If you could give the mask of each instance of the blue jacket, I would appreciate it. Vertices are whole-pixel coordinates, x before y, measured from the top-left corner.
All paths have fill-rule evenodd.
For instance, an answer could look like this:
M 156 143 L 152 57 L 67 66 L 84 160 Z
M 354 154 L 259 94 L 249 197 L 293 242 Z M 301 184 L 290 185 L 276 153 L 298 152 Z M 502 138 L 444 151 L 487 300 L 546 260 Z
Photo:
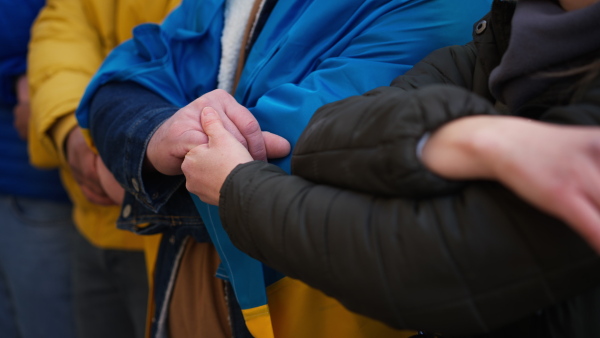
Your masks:
M 67 197 L 56 171 L 41 171 L 33 168 L 29 163 L 26 143 L 20 139 L 13 125 L 13 108 L 16 102 L 15 83 L 18 77 L 26 72 L 27 47 L 29 40 L 31 26 L 39 11 L 45 5 L 45 0 L 22 0 L 17 2 L 10 0 L 0 0 L 0 41 L 2 48 L 0 48 L 0 194 L 15 195 L 37 198 L 67 200 Z
M 454 1 L 450 0 L 350 0 L 329 2 L 280 0 L 273 11 L 249 54 L 235 97 L 257 117 L 263 129 L 285 136 L 293 145 L 315 110 L 323 104 L 365 92 L 378 86 L 389 84 L 394 77 L 403 73 L 432 50 L 449 45 L 469 42 L 472 23 L 489 11 L 491 0 Z M 91 98 L 102 84 L 113 81 L 134 81 L 159 94 L 180 108 L 215 87 L 220 57 L 220 39 L 223 22 L 224 0 L 186 0 L 160 25 L 149 24 L 138 26 L 134 32 L 134 39 L 122 44 L 111 53 L 88 87 L 77 112 L 80 125 L 86 129 L 90 127 L 89 106 Z M 173 213 L 163 208 L 183 182 L 183 177 L 165 177 L 160 180 L 144 181 L 141 175 L 145 146 L 156 127 L 171 115 L 172 111 L 141 111 L 134 114 L 124 114 L 115 112 L 115 116 L 103 117 L 115 123 L 91 129 L 94 141 L 108 166 L 130 195 L 125 200 L 133 203 L 132 195 L 140 202 L 123 222 L 135 218 L 130 224 L 152 221 L 167 227 L 171 221 L 149 215 L 161 209 L 162 214 L 181 214 L 186 212 L 179 208 Z M 289 172 L 289 158 L 276 162 Z
M 491 0 L 456 1 L 452 0 L 381 0 L 305 1 L 279 0 L 249 54 L 235 95 L 236 99 L 256 116 L 262 129 L 284 136 L 293 146 L 315 110 L 325 104 L 387 84 L 433 50 L 447 45 L 467 43 L 470 39 L 471 25 L 490 9 Z M 142 176 L 142 166 L 147 143 L 157 127 L 172 114 L 172 110 L 128 112 L 124 114 L 116 110 L 107 116 L 90 116 L 90 101 L 100 86 L 111 81 L 133 81 L 163 96 L 166 100 L 180 107 L 215 88 L 220 57 L 220 41 L 225 0 L 184 0 L 181 6 L 166 19 L 163 25 L 141 25 L 134 30 L 134 39 L 118 47 L 107 59 L 89 86 L 77 111 L 77 116 L 81 126 L 90 130 L 95 143 L 108 166 L 128 192 L 125 200 L 127 212 L 121 221 L 131 229 L 143 232 L 157 232 L 174 223 L 187 224 L 198 219 L 190 204 L 172 203 L 185 200 L 180 195 L 183 177 L 155 177 L 145 181 Z M 218 209 L 197 203 L 213 241 L 232 248 L 220 228 Z M 264 300 L 250 292 L 249 299 L 240 300 L 243 309 L 260 305 Z M 289 157 L 275 162 L 289 172 Z M 231 264 L 225 271 L 231 277 L 238 269 Z M 261 265 L 245 260 L 239 266 L 248 267 Z M 135 224 L 152 221 L 149 227 L 138 229 Z M 252 289 L 248 278 L 243 278 L 244 286 Z M 238 298 L 241 292 L 233 282 Z

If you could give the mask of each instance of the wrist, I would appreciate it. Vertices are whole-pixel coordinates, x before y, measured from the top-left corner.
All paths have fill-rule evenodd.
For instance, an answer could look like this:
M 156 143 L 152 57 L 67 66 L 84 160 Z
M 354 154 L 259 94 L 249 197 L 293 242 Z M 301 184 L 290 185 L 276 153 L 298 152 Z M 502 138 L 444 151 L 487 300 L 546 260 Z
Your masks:
M 502 128 L 497 120 L 498 116 L 481 115 L 461 118 L 448 123 L 432 133 L 429 139 L 423 147 L 422 160 L 425 166 L 438 175 L 450 179 L 487 179 L 494 178 L 496 161 L 502 155 L 505 147 L 503 143 L 504 139 L 501 132 Z
M 523 141 L 523 136 L 531 132 L 531 120 L 512 116 L 476 116 L 471 119 L 473 124 L 470 128 L 470 132 L 463 133 L 462 145 L 471 153 L 477 164 L 473 169 L 471 178 L 478 178 L 499 180 L 514 167 L 514 154 L 519 148 L 524 146 Z

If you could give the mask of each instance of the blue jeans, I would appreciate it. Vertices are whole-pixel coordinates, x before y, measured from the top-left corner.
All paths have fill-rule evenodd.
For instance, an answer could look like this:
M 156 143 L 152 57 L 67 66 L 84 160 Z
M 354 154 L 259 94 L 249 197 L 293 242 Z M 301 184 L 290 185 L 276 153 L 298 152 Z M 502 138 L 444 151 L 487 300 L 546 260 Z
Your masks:
M 72 239 L 76 231 L 71 219 L 71 205 L 66 203 L 4 195 L 0 195 L 0 337 L 7 338 L 75 338 L 71 291 L 71 251 Z
M 73 278 L 74 305 L 76 313 L 76 326 L 78 336 L 82 338 L 143 338 L 145 334 L 148 296 L 148 284 L 144 253 L 141 251 L 108 249 L 96 247 L 78 233 L 74 243 L 75 252 Z

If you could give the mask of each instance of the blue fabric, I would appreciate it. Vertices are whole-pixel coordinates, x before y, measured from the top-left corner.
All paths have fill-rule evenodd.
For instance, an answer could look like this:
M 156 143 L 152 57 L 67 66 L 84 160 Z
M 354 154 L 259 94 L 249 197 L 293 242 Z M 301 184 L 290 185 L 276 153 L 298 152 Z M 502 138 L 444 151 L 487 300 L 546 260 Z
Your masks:
M 12 106 L 0 105 L 0 194 L 6 194 L 27 197 L 60 201 L 67 202 L 68 198 L 59 178 L 58 171 L 54 170 L 38 170 L 30 165 L 27 150 L 27 146 L 26 142 L 20 139 L 13 125 L 13 119 Z
M 366 91 L 389 83 L 434 49 L 453 44 L 463 44 L 470 40 L 472 23 L 489 11 L 491 0 L 458 1 L 454 0 L 382 0 L 306 1 L 280 0 L 267 21 L 248 57 L 235 97 L 257 117 L 263 129 L 286 137 L 293 145 L 315 110 L 324 104 Z M 223 22 L 223 0 L 184 0 L 181 6 L 168 17 L 162 27 L 151 25 L 139 26 L 134 33 L 134 39 L 117 48 L 109 57 L 89 86 L 76 114 L 82 127 L 91 129 L 94 139 L 110 143 L 105 159 L 112 171 L 116 173 L 123 172 L 121 147 L 128 141 L 114 136 L 113 130 L 98 130 L 90 124 L 89 101 L 100 85 L 110 81 L 133 81 L 158 93 L 175 105 L 182 106 L 215 87 L 220 54 L 220 35 Z M 151 135 L 147 134 L 135 135 L 141 119 L 133 114 L 116 116 L 120 124 L 125 125 L 129 136 L 147 140 Z M 200 208 L 202 218 L 217 230 L 221 227 L 217 208 Z M 247 299 L 236 290 L 242 308 L 249 308 L 262 301 L 265 292 L 262 286 L 262 296 L 255 292 Z M 143 179 L 140 169 L 128 171 L 118 180 L 132 190 L 131 179 Z M 157 211 L 163 204 L 165 196 L 144 196 Z M 144 130 L 153 130 L 162 122 L 144 117 Z M 289 172 L 290 157 L 274 162 Z M 145 180 L 142 185 L 146 187 L 159 183 Z M 262 278 L 262 272 L 256 272 L 252 278 Z M 136 152 L 143 158 L 143 147 Z
M 144 338 L 146 329 L 148 291 L 148 285 L 145 255 L 142 250 L 125 250 L 100 248 L 91 243 L 82 234 L 77 233 L 74 240 L 72 260 L 73 264 L 72 283 L 73 301 L 75 317 L 76 336 L 88 338 Z
M 248 309 L 261 306 L 267 303 L 267 298 L 265 290 L 265 283 L 262 265 L 259 261 L 253 259 L 239 250 L 232 244 L 222 226 L 220 226 L 220 221 L 215 221 L 210 217 L 219 216 L 217 207 L 203 203 L 197 196 L 192 195 L 195 204 L 202 215 L 212 241 L 222 260 L 220 267 L 224 272 L 221 276 L 226 278 L 230 282 L 234 289 L 239 303 L 242 309 Z
M 177 256 L 184 247 L 185 239 L 191 237 L 200 241 L 206 241 L 204 228 L 194 225 L 181 225 L 181 226 L 165 228 L 161 241 L 155 269 L 163 273 L 156 274 L 154 281 L 154 300 L 156 307 L 151 323 L 151 337 L 164 338 L 167 336 L 165 324 L 160 322 L 160 316 L 162 308 L 168 302 L 167 295 L 171 282 L 171 275 L 177 271 L 179 262 L 177 260 Z M 246 328 L 244 320 L 240 309 L 234 297 L 228 297 L 229 316 L 229 320 L 233 333 L 233 337 L 240 338 L 251 337 Z M 226 291 L 228 295 L 235 295 L 229 284 L 225 282 L 227 289 Z
M 293 143 L 314 111 L 325 103 L 361 93 L 389 82 L 433 49 L 450 44 L 462 44 L 470 39 L 472 23 L 490 9 L 491 0 L 476 0 L 458 3 L 448 0 L 383 0 L 328 2 L 326 6 L 307 1 L 280 0 L 251 51 L 236 96 L 240 102 L 250 108 L 263 125 L 263 129 L 281 133 Z M 166 20 L 162 26 L 150 24 L 139 26 L 134 31 L 134 38 L 118 47 L 109 56 L 87 89 L 77 113 L 80 125 L 90 130 L 101 155 L 119 182 L 147 208 L 165 215 L 174 215 L 165 207 L 183 181 L 179 178 L 164 176 L 160 179 L 144 180 L 141 169 L 145 155 L 145 147 L 155 129 L 173 112 L 113 109 L 94 116 L 90 115 L 90 103 L 102 84 L 118 81 L 134 81 L 162 96 L 174 105 L 181 107 L 215 87 L 220 53 L 220 38 L 223 21 L 223 0 L 186 0 Z M 289 158 L 278 162 L 289 171 Z M 97 127 L 89 128 L 92 119 L 97 119 Z M 119 100 L 113 103 L 125 108 Z M 138 191 L 132 181 L 139 182 Z
M 76 234 L 76 230 L 71 220 L 71 208 L 69 204 L 5 195 L 0 194 L 0 218 L 2 222 L 0 228 L 0 338 L 73 338 L 75 335 L 71 288 L 71 243 Z
M 99 89 L 93 99 L 91 105 L 92 110 L 96 112 L 93 117 L 95 128 L 92 132 L 99 130 L 110 130 L 111 133 L 93 133 L 95 145 L 107 164 L 113 171 L 117 180 L 128 183 L 123 204 L 131 206 L 131 213 L 125 217 L 119 218 L 118 223 L 119 228 L 143 234 L 152 234 L 162 232 L 174 224 L 203 225 L 199 215 L 193 206 L 192 200 L 185 189 L 183 176 L 167 176 L 141 171 L 145 153 L 139 149 L 145 149 L 152 134 L 157 125 L 179 109 L 157 94 L 133 82 L 112 82 Z M 121 122 L 126 121 L 133 116 L 138 122 L 131 124 Z M 139 223 L 152 223 L 150 227 L 138 228 Z M 125 141 L 114 135 L 125 135 Z M 149 186 L 143 185 L 146 181 L 155 183 Z M 156 196 L 153 204 L 150 200 L 150 196 Z M 134 179 L 139 185 L 133 185 Z
M 64 201 L 69 200 L 60 182 L 57 171 L 41 171 L 33 168 L 29 163 L 26 143 L 20 139 L 13 125 L 13 106 L 16 102 L 15 82 L 18 77 L 26 72 L 26 59 L 31 25 L 45 3 L 44 0 L 21 0 L 17 2 L 10 0 L 0 0 L 0 73 L 0 193 L 37 198 L 56 199 Z
M 26 69 L 26 58 L 27 50 L 30 34 L 30 28 L 33 22 L 40 10 L 45 4 L 45 0 L 20 0 L 16 2 L 13 0 L 0 0 L 0 42 L 2 46 L 0 49 L 0 103 L 9 104 L 15 104 L 14 87 L 14 82 L 17 76 L 25 73 Z

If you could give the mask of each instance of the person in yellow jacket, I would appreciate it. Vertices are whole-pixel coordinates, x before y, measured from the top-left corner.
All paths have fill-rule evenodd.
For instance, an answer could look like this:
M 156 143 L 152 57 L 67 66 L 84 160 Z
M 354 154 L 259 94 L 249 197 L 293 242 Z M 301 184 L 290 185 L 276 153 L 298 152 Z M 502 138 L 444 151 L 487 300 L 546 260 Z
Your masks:
M 88 83 L 108 53 L 120 43 L 130 38 L 135 25 L 147 22 L 159 22 L 181 1 L 177 0 L 49 0 L 33 26 L 28 59 L 29 65 L 28 74 L 31 93 L 31 114 L 29 128 L 29 150 L 32 164 L 41 168 L 60 168 L 62 181 L 74 205 L 73 217 L 80 234 L 75 244 L 73 283 L 76 320 L 78 335 L 85 338 L 104 337 L 144 337 L 148 286 L 146 272 L 151 270 L 158 241 L 152 237 L 142 237 L 131 232 L 117 229 L 115 224 L 121 210 L 108 191 L 104 191 L 100 184 L 102 163 L 98 156 L 86 143 L 74 115 L 80 99 Z M 146 264 L 143 251 L 146 246 Z

